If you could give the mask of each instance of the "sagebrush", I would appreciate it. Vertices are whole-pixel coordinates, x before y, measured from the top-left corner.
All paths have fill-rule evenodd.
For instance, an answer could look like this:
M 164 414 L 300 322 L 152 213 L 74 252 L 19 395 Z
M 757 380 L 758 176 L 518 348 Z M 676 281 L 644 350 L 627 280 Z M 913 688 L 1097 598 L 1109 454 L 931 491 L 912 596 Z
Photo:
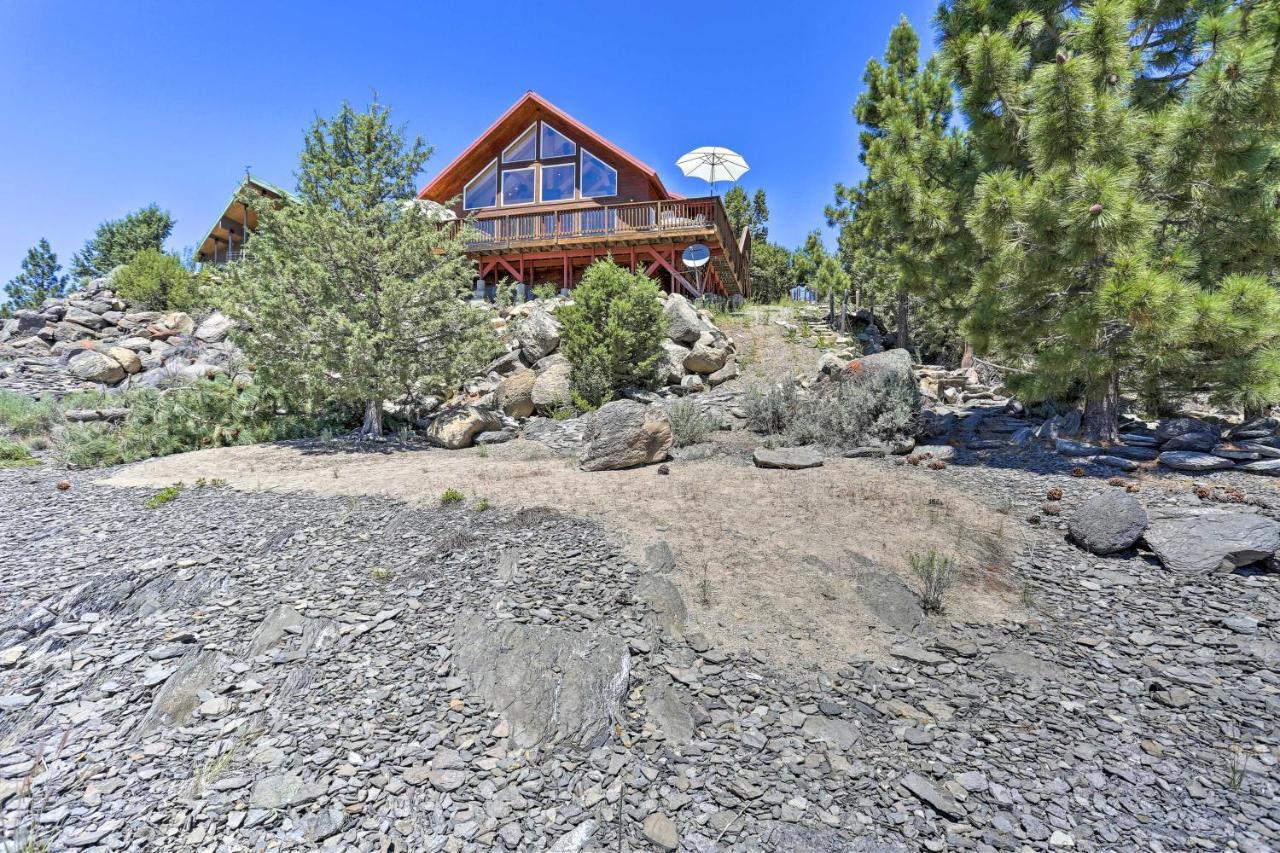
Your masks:
M 684 399 L 677 402 L 666 411 L 671 424 L 675 446 L 682 447 L 700 443 L 706 440 L 717 428 L 717 422 L 701 410 L 693 400 Z
M 749 427 L 759 433 L 778 437 L 788 444 L 845 447 L 892 443 L 913 434 L 919 409 L 919 393 L 913 379 L 886 369 L 842 373 L 839 377 L 805 390 L 795 383 L 787 383 L 762 391 L 754 389 L 747 396 L 744 407 Z

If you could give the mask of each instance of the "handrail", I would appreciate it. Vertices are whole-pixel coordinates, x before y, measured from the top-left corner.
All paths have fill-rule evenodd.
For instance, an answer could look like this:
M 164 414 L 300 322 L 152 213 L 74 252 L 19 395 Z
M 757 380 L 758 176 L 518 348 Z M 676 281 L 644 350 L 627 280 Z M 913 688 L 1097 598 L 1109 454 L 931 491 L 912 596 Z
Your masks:
M 728 252 L 737 250 L 736 242 L 724 236 L 730 235 L 720 199 L 716 197 L 652 201 L 585 207 L 542 208 L 525 212 L 512 212 L 491 216 L 480 216 L 450 223 L 452 230 L 470 247 L 503 247 L 528 242 L 650 233 L 675 234 L 716 230 Z

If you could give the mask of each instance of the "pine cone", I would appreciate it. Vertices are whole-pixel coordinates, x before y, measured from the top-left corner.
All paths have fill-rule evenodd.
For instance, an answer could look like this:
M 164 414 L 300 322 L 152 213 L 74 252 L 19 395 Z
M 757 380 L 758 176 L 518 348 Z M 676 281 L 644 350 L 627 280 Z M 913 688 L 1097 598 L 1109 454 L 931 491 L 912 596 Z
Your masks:
M 1089 208 L 1091 216 L 1096 217 L 1100 215 L 1104 211 L 1104 206 L 1100 203 L 1095 203 Z

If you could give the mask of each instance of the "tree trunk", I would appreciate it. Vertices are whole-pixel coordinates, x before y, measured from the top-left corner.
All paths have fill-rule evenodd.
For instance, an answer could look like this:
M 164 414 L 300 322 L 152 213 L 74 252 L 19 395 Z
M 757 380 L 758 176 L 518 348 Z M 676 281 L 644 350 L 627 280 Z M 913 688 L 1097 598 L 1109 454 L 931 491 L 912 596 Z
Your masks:
M 847 334 L 849 330 L 848 323 L 848 315 L 849 293 L 847 290 L 843 292 L 840 319 L 840 324 L 839 331 L 844 334 Z
M 1083 421 L 1085 437 L 1090 441 L 1118 441 L 1119 397 L 1115 381 L 1113 381 L 1108 384 L 1107 390 L 1098 392 L 1086 397 Z
M 966 369 L 973 367 L 975 354 L 972 342 L 967 339 L 964 342 L 964 351 L 960 363 L 960 369 Z
M 909 349 L 908 322 L 909 318 L 908 294 L 905 288 L 900 288 L 897 295 L 896 332 L 896 347 L 903 349 Z
M 383 434 L 383 400 L 371 400 L 366 403 L 364 419 L 360 432 L 361 438 L 381 438 Z
M 829 323 L 833 329 L 835 328 L 836 320 L 834 291 L 828 294 L 829 302 Z

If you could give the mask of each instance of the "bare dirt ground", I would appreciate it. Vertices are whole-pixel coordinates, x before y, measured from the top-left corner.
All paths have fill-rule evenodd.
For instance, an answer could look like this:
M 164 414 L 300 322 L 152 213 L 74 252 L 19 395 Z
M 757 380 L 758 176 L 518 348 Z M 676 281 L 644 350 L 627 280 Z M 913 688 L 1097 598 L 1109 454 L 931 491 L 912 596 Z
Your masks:
M 115 472 L 107 484 L 157 487 L 219 478 L 236 489 L 347 495 L 380 495 L 422 504 L 437 503 L 445 489 L 460 489 L 473 504 L 481 499 L 511 507 L 543 506 L 595 519 L 621 536 L 634 556 L 659 539 L 667 539 L 677 556 L 676 580 L 688 604 L 691 626 L 706 633 L 718 647 L 756 650 L 778 663 L 834 665 L 858 653 L 880 654 L 893 635 L 861 603 L 852 574 L 859 558 L 896 573 L 913 585 L 906 555 L 932 548 L 955 557 L 965 570 L 946 617 L 953 620 L 984 623 L 1017 614 L 1017 597 L 1003 573 L 1004 547 L 1019 536 L 1016 521 L 984 506 L 924 473 L 882 460 L 833 459 L 821 468 L 799 471 L 761 470 L 737 456 L 673 463 L 666 477 L 653 467 L 624 471 L 587 473 L 535 443 L 517 440 L 488 451 L 315 452 L 292 446 L 264 445 L 203 451 L 154 460 Z
M 894 634 L 862 604 L 854 577 L 855 567 L 870 565 L 896 574 L 915 587 L 907 557 L 933 549 L 953 557 L 964 571 L 947 612 L 948 619 L 984 623 L 1021 614 L 1006 562 L 1023 538 L 1019 523 L 925 473 L 883 460 L 830 459 L 824 467 L 798 472 L 754 468 L 748 458 L 756 440 L 749 432 L 716 434 L 727 455 L 670 464 L 667 477 L 650 468 L 589 474 L 535 442 L 518 440 L 479 451 L 407 450 L 353 453 L 346 444 L 325 450 L 269 445 L 204 451 L 149 461 L 117 472 L 106 483 L 160 488 L 178 482 L 221 479 L 238 489 L 347 495 L 381 495 L 420 504 L 435 504 L 446 489 L 459 489 L 473 504 L 482 500 L 514 508 L 543 506 L 594 519 L 618 534 L 637 559 L 646 546 L 665 538 L 677 555 L 676 580 L 688 604 L 691 628 L 706 633 L 718 647 L 759 652 L 782 664 L 833 666 L 857 653 L 882 654 Z M 789 318 L 790 310 L 752 308 L 750 315 L 717 319 L 736 340 L 745 387 L 766 385 L 792 374 L 814 374 L 820 351 L 785 336 L 773 320 Z

